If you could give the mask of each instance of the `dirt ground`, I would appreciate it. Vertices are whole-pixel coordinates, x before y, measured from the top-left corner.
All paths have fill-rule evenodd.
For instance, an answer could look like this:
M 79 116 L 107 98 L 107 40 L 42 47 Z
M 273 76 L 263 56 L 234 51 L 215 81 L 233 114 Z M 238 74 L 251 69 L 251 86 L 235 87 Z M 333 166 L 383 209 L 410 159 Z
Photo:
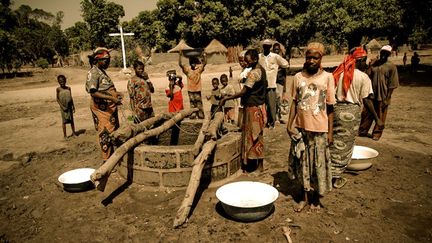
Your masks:
M 185 226 L 179 229 L 172 229 L 173 220 L 184 195 L 184 190 L 151 190 L 135 184 L 124 187 L 125 180 L 115 173 L 111 177 L 104 193 L 95 190 L 79 193 L 70 193 L 63 191 L 56 178 L 65 171 L 82 167 L 98 168 L 101 161 L 89 108 L 89 96 L 85 93 L 84 85 L 87 69 L 70 67 L 45 70 L 32 70 L 34 75 L 30 77 L 0 80 L 0 190 L 0 242 L 286 242 L 282 232 L 282 226 L 289 226 L 292 231 L 291 235 L 294 242 L 432 242 L 432 192 L 432 132 L 430 128 L 432 117 L 432 67 L 424 66 L 416 74 L 400 67 L 401 85 L 394 93 L 384 134 L 381 140 L 377 142 L 367 138 L 357 138 L 357 144 L 373 148 L 380 152 L 378 157 L 371 160 L 373 167 L 356 175 L 346 174 L 349 181 L 344 188 L 331 191 L 323 200 L 324 208 L 320 213 L 293 212 L 292 207 L 296 204 L 292 197 L 294 189 L 286 174 L 289 142 L 284 125 L 279 125 L 273 130 L 265 130 L 266 152 L 265 171 L 261 173 L 244 174 L 234 180 L 260 181 L 274 185 L 280 192 L 273 214 L 261 221 L 246 224 L 226 218 L 215 194 L 216 188 L 205 189 Z M 79 136 L 64 140 L 61 129 L 61 117 L 55 98 L 56 78 L 57 74 L 64 74 L 68 79 L 76 106 L 75 121 Z M 152 98 L 156 113 L 167 111 L 167 99 L 164 94 L 166 84 L 165 71 L 174 68 L 180 71 L 174 62 L 146 67 L 157 90 Z M 210 78 L 228 72 L 229 64 L 219 65 L 208 65 L 204 74 L 204 96 L 210 92 Z M 108 69 L 109 74 L 120 91 L 126 92 L 126 77 L 117 69 Z M 335 65 L 342 60 L 342 55 L 324 58 L 328 66 Z M 432 64 L 431 51 L 423 51 L 422 63 Z M 125 122 L 128 104 L 124 104 L 121 121 Z M 291 62 L 294 67 L 301 67 L 302 60 L 298 59 Z M 235 78 L 241 68 L 237 65 L 232 64 Z M 402 56 L 391 58 L 400 65 Z M 184 91 L 185 103 L 188 107 L 187 95 Z M 210 104 L 205 101 L 204 105 L 208 111 Z

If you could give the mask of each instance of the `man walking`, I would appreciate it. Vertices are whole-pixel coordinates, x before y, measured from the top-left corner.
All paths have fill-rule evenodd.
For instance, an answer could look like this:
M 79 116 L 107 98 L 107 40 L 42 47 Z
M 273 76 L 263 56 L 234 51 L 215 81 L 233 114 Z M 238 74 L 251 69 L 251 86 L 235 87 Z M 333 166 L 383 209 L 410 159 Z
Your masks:
M 379 59 L 371 61 L 370 67 L 367 71 L 371 79 L 374 96 L 373 101 L 374 108 L 382 124 L 375 123 L 372 134 L 372 139 L 377 141 L 381 138 L 384 128 L 388 109 L 393 91 L 399 86 L 399 80 L 397 68 L 393 63 L 388 60 L 392 50 L 391 46 L 387 45 L 381 48 Z M 368 109 L 364 108 L 361 115 L 361 121 L 359 131 L 359 136 L 367 136 L 370 128 L 374 120 L 374 116 Z

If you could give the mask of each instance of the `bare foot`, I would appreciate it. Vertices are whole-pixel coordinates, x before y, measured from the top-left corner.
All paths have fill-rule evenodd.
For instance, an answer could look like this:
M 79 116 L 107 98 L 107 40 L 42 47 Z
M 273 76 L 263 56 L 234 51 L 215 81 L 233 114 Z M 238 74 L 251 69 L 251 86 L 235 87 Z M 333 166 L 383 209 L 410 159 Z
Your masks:
M 320 204 L 316 205 L 311 204 L 309 211 L 315 213 L 317 213 L 321 211 L 321 207 Z
M 294 211 L 296 212 L 300 212 L 307 206 L 307 202 L 305 201 L 301 201 L 295 206 L 294 207 Z

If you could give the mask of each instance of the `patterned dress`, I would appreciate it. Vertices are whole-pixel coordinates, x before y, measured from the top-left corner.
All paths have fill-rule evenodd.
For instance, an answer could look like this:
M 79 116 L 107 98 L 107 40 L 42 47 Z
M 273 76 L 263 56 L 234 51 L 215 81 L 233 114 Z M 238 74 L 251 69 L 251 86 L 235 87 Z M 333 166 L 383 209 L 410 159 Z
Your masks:
M 149 85 L 146 80 L 136 76 L 133 76 L 128 82 L 127 87 L 130 99 L 130 103 L 132 111 L 134 115 L 134 122 L 139 123 L 149 118 L 154 116 L 154 113 L 151 100 L 151 94 Z
M 247 93 L 242 97 L 241 102 L 244 107 L 244 111 L 242 127 L 242 146 L 241 151 L 243 164 L 247 165 L 248 160 L 259 159 L 264 159 L 264 128 L 267 121 L 267 116 L 265 106 L 265 97 L 267 86 L 267 82 L 265 70 L 258 64 L 255 68 L 251 70 L 248 74 L 244 85 L 247 87 Z
M 97 131 L 98 140 L 101 148 L 103 161 L 106 161 L 111 156 L 114 151 L 114 146 L 110 140 L 110 134 L 119 127 L 118 110 L 116 104 L 110 100 L 91 97 L 90 107 L 92 114 L 96 131 Z M 86 90 L 89 94 L 97 91 L 110 96 L 114 95 L 116 91 L 114 84 L 107 74 L 96 66 L 93 66 L 88 73 L 86 83 Z
M 367 74 L 355 68 L 350 85 L 346 95 L 343 92 L 343 84 L 344 72 L 342 74 L 337 82 L 336 94 L 337 102 L 334 108 L 333 136 L 334 142 L 330 147 L 330 149 L 332 160 L 332 170 L 333 178 L 340 178 L 342 174 L 351 161 L 356 136 L 358 132 L 360 121 L 360 115 L 363 99 L 374 93 L 373 92 L 371 82 Z

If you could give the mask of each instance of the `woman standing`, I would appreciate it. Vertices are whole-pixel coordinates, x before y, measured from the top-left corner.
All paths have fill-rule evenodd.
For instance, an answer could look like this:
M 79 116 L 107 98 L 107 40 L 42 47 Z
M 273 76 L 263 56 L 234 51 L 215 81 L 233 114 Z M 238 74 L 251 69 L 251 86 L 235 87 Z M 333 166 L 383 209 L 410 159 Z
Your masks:
M 334 79 L 332 74 L 323 70 L 321 66 L 321 60 L 324 53 L 324 46 L 320 43 L 315 42 L 309 44 L 307 48 L 303 70 L 295 75 L 293 84 L 292 93 L 293 101 L 291 106 L 287 129 L 288 133 L 292 140 L 288 172 L 290 179 L 298 179 L 303 188 L 302 192 L 303 198 L 294 210 L 298 212 L 303 211 L 301 210 L 309 205 L 312 211 L 318 211 L 321 207 L 320 199 L 332 188 L 331 160 L 328 145 L 333 142 L 333 106 L 336 102 L 335 97 Z
M 105 162 L 111 155 L 114 151 L 114 148 L 108 136 L 119 127 L 118 111 L 117 106 L 121 104 L 122 94 L 116 91 L 114 84 L 105 71 L 108 67 L 110 63 L 110 57 L 109 50 L 99 46 L 89 57 L 89 61 L 92 67 L 88 73 L 86 83 L 86 90 L 91 96 L 90 106 L 96 130 L 98 133 L 98 140 L 101 148 L 103 161 Z
M 233 95 L 222 98 L 220 105 L 223 106 L 227 100 L 241 98 L 241 104 L 243 105 L 244 109 L 243 123 L 241 124 L 242 134 L 242 149 L 241 153 L 244 170 L 248 172 L 253 171 L 258 168 L 261 171 L 263 171 L 264 148 L 264 139 L 263 132 L 266 122 L 265 100 L 267 87 L 266 73 L 263 67 L 258 63 L 259 55 L 256 50 L 248 50 L 245 54 L 245 59 L 247 66 L 252 70 L 247 74 L 247 78 L 241 91 Z

